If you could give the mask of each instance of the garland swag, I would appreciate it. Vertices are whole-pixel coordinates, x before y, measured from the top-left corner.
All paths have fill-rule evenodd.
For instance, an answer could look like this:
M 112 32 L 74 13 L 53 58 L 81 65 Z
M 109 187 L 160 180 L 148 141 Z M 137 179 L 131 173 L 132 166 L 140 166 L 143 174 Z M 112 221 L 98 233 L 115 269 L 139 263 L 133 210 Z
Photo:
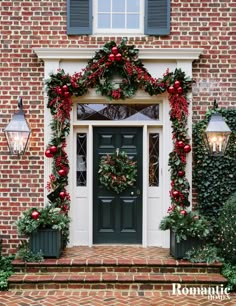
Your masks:
M 162 78 L 153 78 L 144 66 L 138 56 L 139 51 L 134 45 L 130 46 L 126 45 L 126 41 L 122 40 L 118 46 L 114 41 L 105 44 L 100 50 L 96 52 L 94 57 L 88 61 L 87 66 L 81 72 L 70 75 L 61 70 L 51 76 L 46 82 L 48 97 L 48 104 L 52 117 L 51 127 L 52 133 L 51 139 L 44 154 L 49 158 L 52 158 L 52 172 L 47 186 L 49 194 L 48 196 L 51 205 L 61 208 L 61 213 L 68 214 L 70 202 L 70 197 L 66 189 L 68 182 L 69 164 L 68 157 L 65 150 L 66 146 L 66 138 L 70 131 L 70 114 L 72 107 L 72 95 L 81 96 L 86 94 L 90 88 L 95 88 L 97 92 L 106 97 L 112 101 L 123 100 L 133 97 L 138 89 L 142 89 L 150 95 L 156 95 L 161 94 L 167 91 L 170 105 L 170 119 L 172 123 L 173 139 L 173 150 L 169 156 L 169 163 L 171 174 L 171 188 L 170 193 L 172 206 L 178 205 L 182 207 L 189 206 L 188 195 L 189 197 L 189 184 L 185 176 L 186 156 L 191 150 L 190 141 L 187 128 L 188 104 L 186 96 L 188 91 L 191 87 L 192 80 L 184 75 L 186 74 L 180 69 L 170 72 L 168 68 Z M 118 84 L 112 77 L 117 74 L 121 80 Z

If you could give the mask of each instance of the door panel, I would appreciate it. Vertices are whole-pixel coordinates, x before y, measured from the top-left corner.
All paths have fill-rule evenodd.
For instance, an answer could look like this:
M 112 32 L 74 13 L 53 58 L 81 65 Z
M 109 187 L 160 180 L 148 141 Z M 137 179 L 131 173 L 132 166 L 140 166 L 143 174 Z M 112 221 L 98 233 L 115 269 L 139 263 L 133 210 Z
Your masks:
M 142 163 L 142 128 L 138 127 L 95 127 L 94 130 L 93 166 L 94 166 L 93 178 L 93 235 L 94 243 L 142 243 Z M 138 174 L 135 186 L 130 187 L 118 195 L 114 192 L 108 190 L 100 184 L 98 176 L 98 169 L 101 156 L 116 152 L 117 148 L 121 151 L 125 151 L 131 159 L 137 161 Z

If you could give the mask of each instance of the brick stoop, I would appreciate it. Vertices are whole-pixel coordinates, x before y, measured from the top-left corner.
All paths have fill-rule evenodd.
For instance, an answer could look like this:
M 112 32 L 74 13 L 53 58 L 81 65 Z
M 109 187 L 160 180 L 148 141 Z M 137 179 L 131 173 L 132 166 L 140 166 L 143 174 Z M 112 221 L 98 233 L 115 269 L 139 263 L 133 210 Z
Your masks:
M 105 255 L 95 253 L 91 256 L 80 258 L 74 256 L 69 258 L 63 257 L 60 259 L 47 259 L 43 262 L 39 263 L 26 263 L 17 259 L 13 262 L 15 273 L 9 279 L 9 290 L 48 290 L 52 289 L 89 290 L 124 290 L 128 291 L 157 290 L 163 290 L 170 291 L 173 287 L 173 283 L 181 284 L 182 287 L 197 287 L 201 286 L 206 287 L 219 286 L 228 282 L 220 273 L 221 269 L 221 263 L 208 264 L 204 263 L 192 263 L 183 260 L 177 261 L 167 255 L 155 259 L 151 256 L 147 256 L 147 251 L 141 256 L 137 256 L 132 248 L 133 256 L 128 258 L 124 253 L 124 258 L 115 255 L 111 258 Z M 136 253 L 140 254 L 140 248 L 138 248 Z M 144 258 L 146 254 L 147 258 Z

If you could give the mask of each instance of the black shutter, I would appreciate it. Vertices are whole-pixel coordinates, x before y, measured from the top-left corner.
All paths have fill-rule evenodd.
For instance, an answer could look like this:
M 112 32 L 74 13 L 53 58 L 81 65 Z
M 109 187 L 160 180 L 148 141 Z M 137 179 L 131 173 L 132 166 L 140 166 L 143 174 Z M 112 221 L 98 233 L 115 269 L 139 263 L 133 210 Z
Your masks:
M 150 35 L 169 35 L 170 33 L 170 0 L 145 0 L 145 33 L 143 34 Z
M 67 34 L 70 35 L 85 35 L 92 34 L 92 0 L 67 0 Z

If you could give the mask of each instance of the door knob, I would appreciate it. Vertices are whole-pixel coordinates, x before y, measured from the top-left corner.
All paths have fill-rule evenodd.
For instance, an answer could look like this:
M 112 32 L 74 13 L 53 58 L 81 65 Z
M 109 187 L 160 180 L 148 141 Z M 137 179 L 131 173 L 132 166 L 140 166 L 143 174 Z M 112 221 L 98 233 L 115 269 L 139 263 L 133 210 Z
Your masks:
M 132 197 L 134 194 L 133 190 L 130 194 Z

